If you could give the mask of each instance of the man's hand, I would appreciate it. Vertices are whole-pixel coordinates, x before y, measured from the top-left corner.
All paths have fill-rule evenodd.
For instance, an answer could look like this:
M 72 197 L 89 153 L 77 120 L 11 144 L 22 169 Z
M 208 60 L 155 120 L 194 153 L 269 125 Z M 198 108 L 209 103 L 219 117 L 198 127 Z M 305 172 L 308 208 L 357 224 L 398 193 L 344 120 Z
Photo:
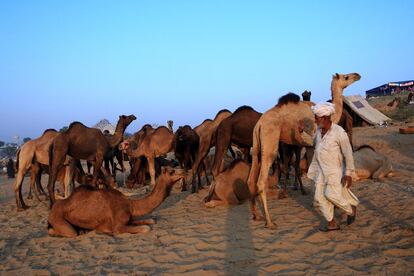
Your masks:
M 346 175 L 344 176 L 343 176 L 341 181 L 343 186 L 347 188 L 350 188 L 352 184 L 352 177 L 350 176 Z

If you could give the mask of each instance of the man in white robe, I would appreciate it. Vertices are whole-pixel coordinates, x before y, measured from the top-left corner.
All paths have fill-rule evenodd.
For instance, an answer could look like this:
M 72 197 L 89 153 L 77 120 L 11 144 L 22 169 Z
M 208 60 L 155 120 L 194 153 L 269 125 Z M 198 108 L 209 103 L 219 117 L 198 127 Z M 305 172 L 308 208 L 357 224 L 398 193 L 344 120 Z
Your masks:
M 326 231 L 339 230 L 340 228 L 334 217 L 334 206 L 340 208 L 348 215 L 347 220 L 348 225 L 354 222 L 356 214 L 356 207 L 359 202 L 357 198 L 349 189 L 352 183 L 352 174 L 354 170 L 354 164 L 351 146 L 347 135 L 343 128 L 331 122 L 331 116 L 335 111 L 334 105 L 330 103 L 319 103 L 312 107 L 312 108 L 318 128 L 315 138 L 315 150 L 313 158 L 308 171 L 308 177 L 315 181 L 315 193 L 314 202 L 321 212 L 328 223 L 326 228 L 320 228 L 321 231 Z

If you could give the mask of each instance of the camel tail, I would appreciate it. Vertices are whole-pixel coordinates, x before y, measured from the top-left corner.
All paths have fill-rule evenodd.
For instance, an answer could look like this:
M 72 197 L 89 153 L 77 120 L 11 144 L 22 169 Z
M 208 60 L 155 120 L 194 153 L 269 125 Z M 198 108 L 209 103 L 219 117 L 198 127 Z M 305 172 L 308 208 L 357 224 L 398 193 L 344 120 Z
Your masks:
M 49 154 L 48 152 L 49 158 L 49 170 L 51 173 L 52 166 L 53 154 L 54 146 L 52 142 L 51 145 L 49 147 Z
M 19 148 L 16 153 L 16 169 L 18 172 L 19 166 L 19 162 L 20 148 Z

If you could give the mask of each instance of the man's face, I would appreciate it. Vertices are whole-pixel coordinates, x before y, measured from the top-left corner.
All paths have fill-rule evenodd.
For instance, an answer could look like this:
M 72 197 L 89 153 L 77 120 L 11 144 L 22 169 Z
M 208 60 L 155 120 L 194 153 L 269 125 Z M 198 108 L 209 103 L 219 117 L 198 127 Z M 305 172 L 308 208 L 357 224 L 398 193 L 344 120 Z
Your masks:
M 315 115 L 315 123 L 317 124 L 318 128 L 328 128 L 330 124 L 330 117 L 328 116 L 319 117 Z

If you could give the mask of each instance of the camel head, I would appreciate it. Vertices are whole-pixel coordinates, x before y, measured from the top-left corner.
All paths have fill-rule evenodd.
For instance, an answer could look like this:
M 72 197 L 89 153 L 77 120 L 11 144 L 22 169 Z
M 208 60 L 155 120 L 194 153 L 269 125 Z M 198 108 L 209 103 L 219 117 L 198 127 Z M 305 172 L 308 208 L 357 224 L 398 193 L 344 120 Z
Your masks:
M 168 129 L 171 129 L 169 130 L 173 131 L 173 121 L 172 120 L 168 120 L 167 123 Z
M 301 118 L 298 122 L 297 128 L 299 135 L 295 135 L 295 140 L 297 140 L 297 144 L 299 144 L 303 146 L 313 146 L 313 138 L 315 134 L 317 127 L 314 121 L 308 117 Z
M 303 101 L 310 101 L 311 97 L 311 91 L 305 90 L 302 94 Z
M 358 73 L 340 74 L 337 73 L 333 75 L 332 80 L 332 85 L 339 88 L 344 89 L 353 83 L 360 80 L 361 78 L 361 77 Z
M 156 186 L 161 185 L 159 188 L 164 189 L 166 189 L 167 193 L 167 195 L 169 194 L 174 184 L 185 177 L 185 171 L 182 169 L 177 169 L 170 167 L 161 167 L 161 172 L 157 180 Z M 158 187 L 153 187 L 156 188 Z
M 132 151 L 136 150 L 138 147 L 138 146 L 137 142 L 132 139 L 127 139 L 119 144 L 119 150 L 124 151 L 122 152 L 128 155 L 131 155 Z
M 125 128 L 133 121 L 137 119 L 135 115 L 132 114 L 128 116 L 126 115 L 121 115 L 119 116 L 118 125 L 122 125 Z

